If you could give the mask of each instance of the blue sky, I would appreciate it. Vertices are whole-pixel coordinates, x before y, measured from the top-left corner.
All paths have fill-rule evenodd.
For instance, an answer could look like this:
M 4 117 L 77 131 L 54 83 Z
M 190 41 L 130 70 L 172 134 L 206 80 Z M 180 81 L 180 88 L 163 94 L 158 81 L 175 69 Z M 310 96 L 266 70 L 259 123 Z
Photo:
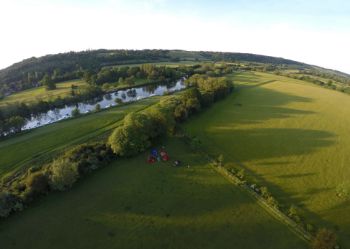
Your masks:
M 150 48 L 247 52 L 278 56 L 340 70 L 350 73 L 350 51 L 347 46 L 350 42 L 350 1 L 339 0 L 327 1 L 323 0 L 317 1 L 277 1 L 273 0 L 261 1 L 224 0 L 220 1 L 171 0 L 74 0 L 1 0 L 0 5 L 0 27 L 2 32 L 0 45 L 0 69 L 24 58 L 52 53 L 103 48 L 120 48 L 137 49 Z

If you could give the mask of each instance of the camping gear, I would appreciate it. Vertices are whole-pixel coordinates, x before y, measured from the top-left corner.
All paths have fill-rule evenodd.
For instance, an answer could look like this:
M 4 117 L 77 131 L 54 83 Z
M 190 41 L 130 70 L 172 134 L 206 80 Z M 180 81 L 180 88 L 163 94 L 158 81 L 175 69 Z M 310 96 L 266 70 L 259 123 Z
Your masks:
M 156 158 L 150 155 L 148 158 L 147 162 L 150 164 L 152 164 L 156 162 Z
M 169 158 L 168 154 L 165 153 L 162 157 L 162 160 L 165 161 L 169 161 L 170 158 Z
M 151 155 L 156 158 L 158 157 L 158 153 L 157 148 L 156 150 L 155 148 L 151 150 Z

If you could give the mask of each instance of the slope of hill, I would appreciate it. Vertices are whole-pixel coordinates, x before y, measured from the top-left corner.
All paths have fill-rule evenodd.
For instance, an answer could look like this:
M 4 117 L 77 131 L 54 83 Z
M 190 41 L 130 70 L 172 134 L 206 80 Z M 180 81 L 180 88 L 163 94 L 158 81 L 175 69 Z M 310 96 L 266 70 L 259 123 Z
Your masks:
M 50 74 L 56 81 L 74 79 L 81 77 L 84 70 L 92 70 L 96 71 L 104 66 L 136 63 L 189 60 L 204 61 L 218 61 L 222 60 L 229 61 L 241 61 L 256 62 L 274 64 L 282 64 L 304 66 L 304 64 L 294 61 L 281 58 L 244 53 L 199 52 L 184 51 L 178 50 L 102 50 L 63 53 L 59 54 L 45 56 L 37 58 L 33 57 L 14 64 L 4 69 L 0 70 L 0 92 L 4 95 L 30 88 L 38 86 L 38 82 L 43 78 L 45 74 Z
M 350 171 L 348 166 L 350 162 L 349 156 L 350 140 L 349 134 L 350 120 L 350 97 L 343 93 L 327 89 L 302 81 L 269 74 L 247 72 L 236 75 L 234 79 L 238 86 L 236 93 L 215 106 L 208 111 L 199 115 L 186 124 L 187 129 L 194 135 L 198 136 L 211 150 L 224 155 L 227 163 L 245 169 L 250 178 L 257 182 L 261 186 L 267 186 L 286 209 L 294 204 L 301 216 L 308 222 L 319 227 L 325 226 L 335 230 L 338 234 L 342 245 L 346 248 L 350 245 L 350 221 L 348 213 L 350 212 Z

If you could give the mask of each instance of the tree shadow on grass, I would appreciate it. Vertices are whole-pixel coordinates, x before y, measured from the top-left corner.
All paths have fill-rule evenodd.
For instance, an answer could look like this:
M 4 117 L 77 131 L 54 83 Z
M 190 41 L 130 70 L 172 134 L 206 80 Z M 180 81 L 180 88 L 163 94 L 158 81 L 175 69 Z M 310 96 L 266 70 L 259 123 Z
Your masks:
M 291 179 L 295 178 L 309 176 L 317 175 L 314 173 L 299 173 L 295 174 L 290 174 L 277 176 L 280 178 L 293 178 Z
M 235 129 L 231 127 L 218 127 L 210 129 L 206 134 L 210 139 L 211 147 L 217 147 L 217 151 L 221 148 L 230 148 L 229 150 L 237 156 L 242 163 L 259 159 L 262 160 L 262 159 L 266 160 L 274 158 L 306 154 L 310 153 L 323 147 L 331 146 L 334 142 L 335 135 L 329 132 L 316 130 L 300 129 L 267 128 L 253 129 Z
M 225 126 L 232 126 L 232 127 L 244 124 L 258 124 L 273 119 L 284 119 L 289 117 L 315 114 L 315 111 L 307 109 L 307 103 L 312 103 L 314 99 L 306 97 L 290 94 L 278 91 L 265 87 L 260 87 L 252 86 L 239 89 L 225 99 L 217 103 L 211 108 L 200 113 L 191 119 L 190 123 L 184 126 L 199 128 L 199 130 L 213 126 L 220 126 L 221 124 Z M 293 108 L 286 106 L 291 103 L 304 103 L 304 109 L 299 109 Z M 206 125 L 202 126 L 204 122 Z

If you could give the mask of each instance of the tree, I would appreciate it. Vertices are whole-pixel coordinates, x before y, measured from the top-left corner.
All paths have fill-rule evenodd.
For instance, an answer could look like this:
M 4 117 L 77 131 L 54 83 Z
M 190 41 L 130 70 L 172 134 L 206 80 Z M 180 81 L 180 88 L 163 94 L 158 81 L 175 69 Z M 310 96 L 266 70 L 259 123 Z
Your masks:
M 56 89 L 56 85 L 48 74 L 45 74 L 45 75 L 41 81 L 42 85 L 46 87 L 47 90 L 52 90 Z
M 97 112 L 101 110 L 101 105 L 100 104 L 96 104 L 95 109 L 96 113 Z
M 24 118 L 19 116 L 13 116 L 8 119 L 7 125 L 12 128 L 15 133 L 16 133 L 21 131 L 23 126 L 24 126 L 26 122 Z
M 78 117 L 80 115 L 80 111 L 77 107 L 73 109 L 71 113 L 72 117 Z
M 47 193 L 48 192 L 49 184 L 49 180 L 47 175 L 42 172 L 38 171 L 40 172 L 36 172 L 29 175 L 25 182 L 26 187 L 25 192 L 25 202 L 28 202 L 33 200 L 36 196 Z
M 0 194 L 0 217 L 6 217 L 13 211 L 23 210 L 23 205 L 19 197 L 13 194 L 6 192 L 1 191 Z
M 51 170 L 50 185 L 53 189 L 62 191 L 67 189 L 71 187 L 77 180 L 79 176 L 78 172 L 78 168 L 76 164 L 70 161 L 66 158 L 60 158 L 56 160 L 51 164 Z
M 91 71 L 85 71 L 83 75 L 83 80 L 87 82 L 87 83 L 91 85 L 95 85 L 96 83 L 97 78 L 96 74 L 95 74 Z
M 73 83 L 71 86 L 71 96 L 75 96 L 76 95 L 75 91 L 76 87 Z
M 119 105 L 123 103 L 123 100 L 120 98 L 116 98 L 115 101 L 115 103 L 119 104 Z
M 337 237 L 335 233 L 327 229 L 324 228 L 319 230 L 314 238 L 311 243 L 311 248 L 314 249 L 332 249 L 336 248 L 337 244 Z
M 153 129 L 154 125 L 152 122 L 153 120 L 146 115 L 141 113 L 130 113 L 125 117 L 123 126 L 121 126 L 114 130 L 109 138 L 108 143 L 111 147 L 114 153 L 120 156 L 132 156 L 138 153 L 146 150 L 151 144 L 152 140 L 156 135 Z
M 57 82 L 58 81 L 60 80 L 61 74 L 61 69 L 57 68 L 55 69 L 54 69 L 53 73 L 52 80 Z

